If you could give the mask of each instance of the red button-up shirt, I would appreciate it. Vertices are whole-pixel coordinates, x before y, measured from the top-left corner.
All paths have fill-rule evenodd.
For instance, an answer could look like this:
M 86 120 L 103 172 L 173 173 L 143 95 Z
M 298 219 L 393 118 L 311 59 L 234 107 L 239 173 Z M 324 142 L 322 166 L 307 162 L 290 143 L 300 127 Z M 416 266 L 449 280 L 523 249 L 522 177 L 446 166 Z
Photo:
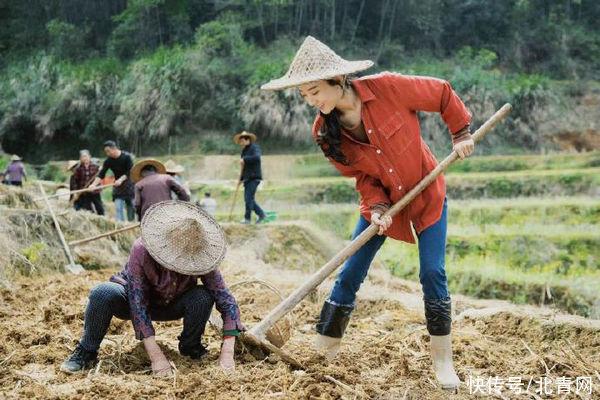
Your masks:
M 346 131 L 342 130 L 341 148 L 350 165 L 344 165 L 330 158 L 329 160 L 342 175 L 356 178 L 356 189 L 360 194 L 360 212 L 370 222 L 371 207 L 381 203 L 392 204 L 397 202 L 438 164 L 433 154 L 421 137 L 417 111 L 439 112 L 452 135 L 471 123 L 471 114 L 447 81 L 428 77 L 410 76 L 386 72 L 353 80 L 352 84 L 362 102 L 361 119 L 370 143 L 359 142 Z M 411 228 L 411 222 L 418 233 L 437 222 L 441 215 L 446 191 L 444 176 L 440 176 L 405 208 L 393 218 L 393 223 L 386 233 L 389 237 L 411 243 L 416 243 Z M 318 115 L 314 123 L 312 131 L 315 140 L 324 122 L 323 116 Z

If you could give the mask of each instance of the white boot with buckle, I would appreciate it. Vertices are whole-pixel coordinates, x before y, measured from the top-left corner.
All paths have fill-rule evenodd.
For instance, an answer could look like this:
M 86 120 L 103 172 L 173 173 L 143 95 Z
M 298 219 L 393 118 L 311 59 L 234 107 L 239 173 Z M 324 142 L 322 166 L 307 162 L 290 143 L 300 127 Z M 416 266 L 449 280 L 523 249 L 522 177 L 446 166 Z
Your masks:
M 451 334 L 440 336 L 430 335 L 431 356 L 436 377 L 443 390 L 457 392 L 460 382 L 453 365 L 451 336 Z

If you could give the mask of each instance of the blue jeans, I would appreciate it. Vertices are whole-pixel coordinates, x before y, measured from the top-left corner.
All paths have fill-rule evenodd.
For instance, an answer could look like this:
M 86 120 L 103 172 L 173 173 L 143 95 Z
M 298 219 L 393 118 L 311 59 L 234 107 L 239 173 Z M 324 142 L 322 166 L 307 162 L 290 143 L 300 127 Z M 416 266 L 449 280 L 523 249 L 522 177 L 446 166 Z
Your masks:
M 131 199 L 115 198 L 114 200 L 116 208 L 116 219 L 119 221 L 126 221 L 125 215 L 126 211 L 128 221 L 134 221 L 135 215 L 133 205 Z
M 244 189 L 245 209 L 245 213 L 244 217 L 246 221 L 251 221 L 251 216 L 253 210 L 260 219 L 265 218 L 265 214 L 264 212 L 255 200 L 255 195 L 258 187 L 260 183 L 259 179 L 250 180 L 244 181 Z
M 449 299 L 449 294 L 445 269 L 445 255 L 447 224 L 447 202 L 445 199 L 441 217 L 435 224 L 422 231 L 418 236 L 418 242 L 420 266 L 419 276 L 423 291 L 425 300 L 434 300 Z M 387 237 L 377 235 L 372 238 L 350 258 L 346 262 L 337 278 L 328 301 L 334 305 L 354 307 L 357 292 L 365 278 L 371 263 L 377 252 Z M 354 239 L 369 226 L 369 222 L 361 215 L 352 237 Z

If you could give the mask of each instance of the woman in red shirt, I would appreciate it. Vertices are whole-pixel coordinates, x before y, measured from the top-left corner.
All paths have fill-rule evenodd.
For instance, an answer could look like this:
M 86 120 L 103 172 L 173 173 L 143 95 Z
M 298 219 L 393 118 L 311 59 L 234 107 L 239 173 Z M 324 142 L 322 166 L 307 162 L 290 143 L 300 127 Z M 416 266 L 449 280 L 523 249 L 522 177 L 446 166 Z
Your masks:
M 385 73 L 354 79 L 350 75 L 374 65 L 371 61 L 346 61 L 324 44 L 309 36 L 299 49 L 286 75 L 262 86 L 266 91 L 297 87 L 305 100 L 319 110 L 312 129 L 313 137 L 331 163 L 345 176 L 354 177 L 360 197 L 360 217 L 353 236 L 357 236 L 372 223 L 379 226 L 379 232 L 345 263 L 323 308 L 316 327 L 318 334 L 317 345 L 326 351 L 329 358 L 335 357 L 355 303 L 356 294 L 367 273 L 373 258 L 387 237 L 415 244 L 412 228 L 417 232 L 420 261 L 420 279 L 424 293 L 425 315 L 431 340 L 431 351 L 436 377 L 444 389 L 456 390 L 460 382 L 452 363 L 451 335 L 451 304 L 445 272 L 445 253 L 447 222 L 447 209 L 444 177 L 440 176 L 403 210 L 393 218 L 382 216 L 388 208 L 399 200 L 437 165 L 435 157 L 421 137 L 417 111 L 439 112 L 450 131 L 454 149 L 461 158 L 469 156 L 475 148 L 469 129 L 471 115 L 448 82 L 434 78 Z

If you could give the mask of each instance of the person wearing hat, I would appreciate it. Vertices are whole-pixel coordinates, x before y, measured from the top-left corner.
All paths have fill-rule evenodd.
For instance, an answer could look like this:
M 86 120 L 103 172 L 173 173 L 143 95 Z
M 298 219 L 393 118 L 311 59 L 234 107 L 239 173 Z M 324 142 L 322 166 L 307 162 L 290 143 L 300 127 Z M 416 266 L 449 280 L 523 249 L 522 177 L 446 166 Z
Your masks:
M 172 199 L 172 192 L 176 195 L 179 200 L 186 201 L 191 199 L 181 184 L 178 183 L 174 177 L 166 174 L 166 168 L 160 161 L 152 159 L 138 161 L 131 170 L 131 179 L 135 183 L 134 198 L 134 206 L 140 222 L 150 206 L 159 202 Z
M 133 159 L 131 154 L 120 149 L 114 141 L 110 140 L 104 143 L 104 151 L 107 156 L 98 175 L 91 186 L 98 186 L 105 177 L 108 170 L 112 171 L 116 180 L 113 189 L 112 197 L 116 207 L 116 219 L 120 221 L 125 221 L 126 217 L 131 222 L 135 217 L 135 211 L 133 206 L 134 190 L 134 185 L 130 178 L 130 172 L 133 165 Z
M 102 283 L 91 290 L 84 316 L 84 327 L 82 336 L 74 351 L 61 366 L 62 372 L 75 373 L 91 367 L 96 363 L 99 347 L 109 327 L 112 317 L 132 321 L 136 339 L 142 341 L 150 359 L 153 372 L 160 376 L 170 375 L 172 371 L 170 363 L 157 344 L 152 321 L 166 321 L 183 319 L 183 329 L 180 335 L 178 347 L 180 354 L 197 360 L 208 353 L 201 340 L 214 303 L 223 320 L 223 341 L 219 362 L 222 368 L 231 369 L 235 367 L 233 355 L 235 339 L 245 328 L 240 319 L 240 310 L 234 297 L 229 290 L 218 267 L 225 256 L 226 248 L 225 233 L 217 222 L 199 207 L 188 202 L 171 200 L 155 204 L 149 208 L 141 224 L 141 236 L 133 244 L 128 261 L 123 270 L 111 277 L 109 282 Z M 199 278 L 202 285 L 197 284 Z
M 187 194 L 191 197 L 191 191 L 188 184 L 186 183 L 181 174 L 186 170 L 183 165 L 175 163 L 173 160 L 169 159 L 164 164 L 166 169 L 166 173 L 173 177 L 181 186 L 183 186 Z
M 346 61 L 317 39 L 308 36 L 302 44 L 285 75 L 262 86 L 266 90 L 277 90 L 295 87 L 308 104 L 316 108 L 317 115 L 312 128 L 313 138 L 331 163 L 345 176 L 354 177 L 360 197 L 360 218 L 353 234 L 354 239 L 372 223 L 380 227 L 377 234 L 344 263 L 329 297 L 324 304 L 316 328 L 318 334 L 316 343 L 331 359 L 337 352 L 355 304 L 356 294 L 367 273 L 372 260 L 387 237 L 410 243 L 416 243 L 412 228 L 416 231 L 420 258 L 420 279 L 424 295 L 425 317 L 430 339 L 431 356 L 437 380 L 444 389 L 456 390 L 460 382 L 453 366 L 451 340 L 451 302 L 445 271 L 445 255 L 447 220 L 447 203 L 444 177 L 440 176 L 393 219 L 383 214 L 437 166 L 437 161 L 420 134 L 418 111 L 439 112 L 450 132 L 453 148 L 462 160 L 473 152 L 475 146 L 470 134 L 471 114 L 447 81 L 430 77 L 412 76 L 388 72 L 357 78 L 351 75 L 373 66 L 373 61 Z
M 88 188 L 94 181 L 98 175 L 100 170 L 99 166 L 91 162 L 91 155 L 89 151 L 84 149 L 80 151 L 80 159 L 78 163 L 71 167 L 73 171 L 71 179 L 71 190 L 78 190 Z M 104 208 L 99 189 L 94 191 L 74 194 L 71 199 L 73 203 L 75 210 L 87 210 L 93 212 L 95 211 L 98 215 L 104 215 Z
M 233 141 L 242 148 L 240 163 L 241 167 L 240 181 L 244 184 L 245 213 L 243 223 L 247 224 L 251 224 L 251 217 L 253 210 L 258 216 L 256 223 L 262 223 L 265 219 L 265 213 L 255 200 L 255 195 L 258 187 L 262 179 L 261 160 L 261 151 L 259 146 L 255 143 L 257 138 L 255 134 L 244 131 L 235 135 Z
M 21 187 L 23 180 L 27 180 L 27 176 L 24 165 L 21 158 L 17 154 L 12 155 L 10 164 L 9 164 L 4 172 L 4 180 L 8 185 L 12 185 Z

